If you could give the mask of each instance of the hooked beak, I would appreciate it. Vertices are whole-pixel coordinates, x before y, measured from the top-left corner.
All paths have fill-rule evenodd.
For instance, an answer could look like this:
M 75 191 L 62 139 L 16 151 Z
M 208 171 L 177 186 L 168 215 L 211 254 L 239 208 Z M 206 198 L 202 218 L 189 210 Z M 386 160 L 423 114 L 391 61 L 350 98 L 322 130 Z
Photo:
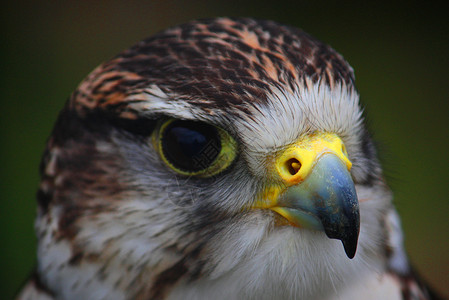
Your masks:
M 324 231 L 329 238 L 341 240 L 347 256 L 352 259 L 356 251 L 360 225 L 359 208 L 355 187 L 349 171 L 352 165 L 347 156 L 343 143 L 340 138 L 332 134 L 317 134 L 306 138 L 288 148 L 275 159 L 276 170 L 284 186 L 272 185 L 264 191 L 265 198 L 258 202 L 256 207 L 271 209 L 286 219 L 290 224 L 294 226 Z

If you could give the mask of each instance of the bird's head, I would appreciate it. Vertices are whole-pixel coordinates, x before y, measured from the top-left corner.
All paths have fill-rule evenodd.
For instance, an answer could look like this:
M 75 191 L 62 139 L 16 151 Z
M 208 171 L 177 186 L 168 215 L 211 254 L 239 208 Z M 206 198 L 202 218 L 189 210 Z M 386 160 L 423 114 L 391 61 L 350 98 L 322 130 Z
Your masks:
M 220 18 L 193 22 L 169 29 L 137 44 L 94 70 L 72 95 L 57 122 L 42 163 L 42 184 L 38 195 L 39 215 L 38 221 L 40 269 L 47 270 L 46 280 L 50 282 L 96 264 L 94 274 L 100 274 L 102 284 L 113 281 L 136 294 L 145 293 L 158 296 L 183 282 L 197 282 L 207 279 L 212 287 L 219 278 L 239 278 L 236 286 L 257 289 L 258 284 L 291 286 L 290 281 L 313 287 L 318 280 L 337 282 L 375 256 L 382 237 L 373 242 L 370 237 L 381 234 L 379 216 L 390 204 L 389 192 L 385 187 L 372 141 L 365 127 L 351 67 L 337 52 L 300 30 L 265 21 Z M 112 270 L 121 270 L 123 276 L 119 277 Z

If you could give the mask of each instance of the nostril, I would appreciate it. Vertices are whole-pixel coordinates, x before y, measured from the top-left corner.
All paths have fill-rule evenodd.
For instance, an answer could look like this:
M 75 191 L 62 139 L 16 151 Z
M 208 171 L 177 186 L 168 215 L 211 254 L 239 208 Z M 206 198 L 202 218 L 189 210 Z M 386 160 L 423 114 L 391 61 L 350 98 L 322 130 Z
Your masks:
M 292 158 L 286 161 L 286 165 L 288 172 L 292 175 L 293 175 L 297 174 L 301 167 L 301 163 L 296 158 Z

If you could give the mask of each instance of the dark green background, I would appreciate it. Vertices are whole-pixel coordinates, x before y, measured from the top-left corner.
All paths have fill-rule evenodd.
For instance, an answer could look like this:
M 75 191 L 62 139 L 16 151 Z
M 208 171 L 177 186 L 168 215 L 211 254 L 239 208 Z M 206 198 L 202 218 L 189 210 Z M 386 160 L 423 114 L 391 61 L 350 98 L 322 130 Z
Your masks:
M 449 39 L 447 8 L 426 3 L 400 2 L 391 3 L 374 1 L 370 4 L 339 1 L 189 1 L 162 0 L 156 1 L 52 1 L 9 1 L 1 7 L 1 56 L 0 97 L 1 103 L 0 176 L 0 269 L 2 298 L 10 299 L 35 263 L 35 239 L 33 231 L 33 220 L 35 212 L 35 192 L 39 181 L 37 169 L 44 144 L 59 110 L 79 81 L 98 64 L 141 39 L 169 26 L 199 17 L 223 16 L 251 16 L 270 19 L 300 27 L 331 45 L 347 59 L 355 69 L 357 85 L 367 112 L 370 126 L 378 142 L 389 182 L 395 192 L 395 201 L 402 218 L 406 236 L 406 246 L 413 262 L 424 277 L 446 295 L 449 295 L 448 214 L 449 202 L 448 159 L 449 91 L 448 61 Z

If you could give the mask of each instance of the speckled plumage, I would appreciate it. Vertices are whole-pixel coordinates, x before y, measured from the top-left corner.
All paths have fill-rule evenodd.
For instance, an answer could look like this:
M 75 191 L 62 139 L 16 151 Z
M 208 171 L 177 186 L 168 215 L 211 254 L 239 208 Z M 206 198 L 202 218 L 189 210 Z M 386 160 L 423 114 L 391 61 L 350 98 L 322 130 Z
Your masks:
M 48 143 L 41 165 L 42 179 L 37 198 L 39 204 L 36 230 L 39 242 L 37 269 L 18 299 L 265 299 L 362 299 L 430 299 L 428 291 L 414 279 L 403 250 L 400 224 L 392 203 L 392 195 L 385 183 L 373 143 L 364 125 L 351 67 L 337 52 L 300 30 L 268 21 L 220 18 L 192 22 L 166 30 L 130 48 L 93 71 L 72 95 L 60 115 Z M 321 232 L 279 224 L 279 216 L 268 210 L 246 210 L 269 180 L 265 162 L 278 151 L 304 135 L 323 131 L 338 134 L 344 142 L 353 165 L 351 172 L 360 202 L 361 226 L 357 255 L 352 261 L 347 258 L 338 241 L 329 239 Z M 163 164 L 150 138 L 158 120 L 165 117 L 202 121 L 226 129 L 239 144 L 238 157 L 227 170 L 210 178 L 179 176 Z

